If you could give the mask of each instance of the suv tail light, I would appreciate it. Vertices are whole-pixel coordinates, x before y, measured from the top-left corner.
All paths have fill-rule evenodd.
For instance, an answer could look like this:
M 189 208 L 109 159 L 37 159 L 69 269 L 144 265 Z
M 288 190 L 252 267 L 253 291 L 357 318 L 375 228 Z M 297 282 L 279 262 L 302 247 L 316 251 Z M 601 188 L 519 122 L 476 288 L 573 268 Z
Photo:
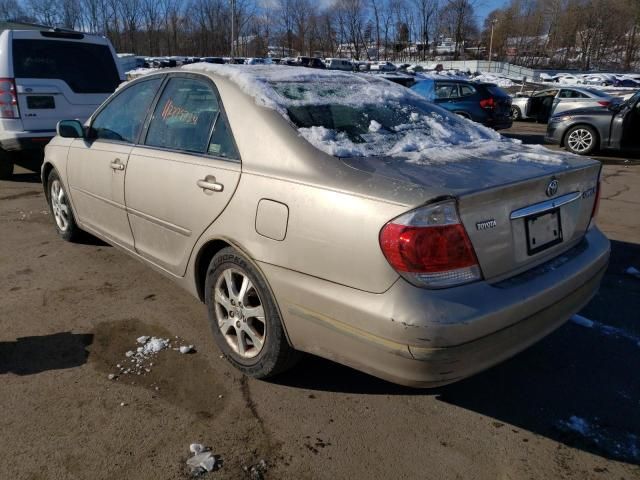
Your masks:
M 20 116 L 17 99 L 17 91 L 14 78 L 0 78 L 0 118 L 20 118 Z
M 393 219 L 382 228 L 379 238 L 382 251 L 393 268 L 408 281 L 417 286 L 431 288 L 444 288 L 479 280 L 481 276 L 479 265 L 472 245 L 457 213 L 455 201 L 452 200 L 419 208 Z
M 597 102 L 600 106 L 607 107 L 612 103 L 610 101 L 606 101 L 602 100 Z
M 481 108 L 487 109 L 491 109 L 495 108 L 496 104 L 495 100 L 493 97 L 489 97 L 489 98 L 481 100 L 479 101 Z

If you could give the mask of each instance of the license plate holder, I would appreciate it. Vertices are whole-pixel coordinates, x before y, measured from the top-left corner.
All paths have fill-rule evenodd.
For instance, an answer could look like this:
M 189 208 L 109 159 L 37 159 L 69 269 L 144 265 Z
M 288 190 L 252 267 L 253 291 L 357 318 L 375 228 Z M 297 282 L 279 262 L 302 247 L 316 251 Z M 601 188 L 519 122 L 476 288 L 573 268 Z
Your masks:
M 561 225 L 560 210 L 555 209 L 550 211 L 525 217 L 525 224 L 527 247 L 527 251 L 528 255 L 533 255 L 562 242 L 563 238 Z
M 30 109 L 55 109 L 55 101 L 53 96 L 36 96 L 32 95 L 27 97 L 27 107 Z

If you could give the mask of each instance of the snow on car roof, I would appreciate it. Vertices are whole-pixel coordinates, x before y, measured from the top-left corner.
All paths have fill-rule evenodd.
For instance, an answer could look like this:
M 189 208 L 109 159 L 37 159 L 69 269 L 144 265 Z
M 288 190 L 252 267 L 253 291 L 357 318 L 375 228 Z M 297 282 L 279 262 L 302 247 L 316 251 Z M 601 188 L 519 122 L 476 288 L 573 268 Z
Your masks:
M 387 156 L 401 158 L 412 163 L 438 163 L 471 158 L 478 155 L 510 163 L 524 162 L 544 164 L 563 164 L 569 155 L 524 145 L 518 140 L 507 139 L 493 130 L 450 113 L 428 102 L 410 89 L 371 75 L 310 69 L 302 67 L 225 65 L 200 63 L 186 66 L 182 69 L 215 74 L 228 79 L 239 86 L 242 91 L 255 99 L 258 105 L 276 110 L 295 126 L 299 134 L 318 149 L 332 156 L 349 157 Z M 343 125 L 336 127 L 336 117 L 345 114 Z M 347 113 L 337 110 L 323 111 L 342 107 L 352 107 Z

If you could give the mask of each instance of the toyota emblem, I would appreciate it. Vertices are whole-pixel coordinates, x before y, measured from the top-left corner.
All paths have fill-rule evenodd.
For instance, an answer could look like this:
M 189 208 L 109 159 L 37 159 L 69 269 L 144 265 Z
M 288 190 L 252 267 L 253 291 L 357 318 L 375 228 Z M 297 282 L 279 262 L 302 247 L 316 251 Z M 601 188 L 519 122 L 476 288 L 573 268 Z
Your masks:
M 546 188 L 546 194 L 549 198 L 553 196 L 557 193 L 559 184 L 558 180 L 554 178 L 549 183 Z

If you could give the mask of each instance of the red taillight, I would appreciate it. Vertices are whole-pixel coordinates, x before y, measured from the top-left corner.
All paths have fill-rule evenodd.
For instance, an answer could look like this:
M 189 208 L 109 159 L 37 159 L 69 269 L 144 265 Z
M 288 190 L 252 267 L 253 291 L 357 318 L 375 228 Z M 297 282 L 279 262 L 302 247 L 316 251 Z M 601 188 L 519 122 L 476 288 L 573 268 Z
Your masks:
M 393 268 L 405 278 L 416 285 L 437 288 L 452 286 L 480 279 L 480 271 L 474 250 L 467 234 L 457 215 L 455 202 L 449 201 L 412 211 L 393 220 L 384 226 L 380 234 L 380 243 L 382 251 Z
M 602 100 L 597 102 L 600 106 L 607 107 L 612 103 L 610 101 L 606 101 Z
M 486 99 L 480 100 L 480 106 L 485 109 L 491 109 L 495 108 L 496 104 L 496 103 L 493 97 L 491 97 Z
M 17 97 L 17 91 L 14 79 L 12 78 L 0 78 L 0 118 L 20 118 Z

